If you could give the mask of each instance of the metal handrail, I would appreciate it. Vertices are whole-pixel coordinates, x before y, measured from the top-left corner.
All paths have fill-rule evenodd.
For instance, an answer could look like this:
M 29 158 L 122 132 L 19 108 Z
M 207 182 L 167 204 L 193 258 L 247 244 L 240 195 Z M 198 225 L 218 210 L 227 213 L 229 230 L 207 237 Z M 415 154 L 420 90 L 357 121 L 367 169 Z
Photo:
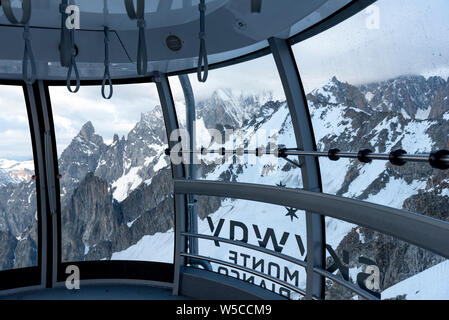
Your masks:
M 449 248 L 441 239 L 449 239 L 449 223 L 444 221 L 418 214 L 371 203 L 310 191 L 254 184 L 176 179 L 174 183 L 175 194 L 191 194 L 234 198 L 292 207 L 317 213 L 369 228 L 382 233 L 390 235 L 438 254 L 449 259 Z M 314 267 L 313 271 L 338 283 L 362 297 L 371 300 L 379 300 L 375 296 L 345 280 L 323 269 Z M 180 235 L 219 241 L 245 247 L 276 256 L 283 259 L 285 255 L 239 241 L 231 240 L 213 236 L 194 234 L 184 232 Z M 242 270 L 243 267 L 215 259 L 205 257 L 211 261 Z M 304 266 L 304 262 L 294 258 L 286 256 L 288 261 Z M 244 271 L 253 272 L 246 268 Z
M 179 254 L 184 257 L 189 258 L 204 260 L 209 262 L 223 265 L 228 267 L 237 269 L 260 277 L 276 283 L 285 287 L 304 296 L 307 295 L 305 291 L 290 284 L 286 282 L 268 275 L 249 268 L 234 264 L 221 260 L 204 256 L 185 253 Z

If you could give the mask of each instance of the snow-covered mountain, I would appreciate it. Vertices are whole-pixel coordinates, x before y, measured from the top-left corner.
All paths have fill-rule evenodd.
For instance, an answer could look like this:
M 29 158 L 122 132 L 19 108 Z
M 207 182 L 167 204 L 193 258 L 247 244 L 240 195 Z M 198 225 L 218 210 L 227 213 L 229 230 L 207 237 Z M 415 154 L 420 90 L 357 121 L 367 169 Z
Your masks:
M 12 183 L 16 184 L 25 181 L 30 181 L 32 176 L 34 173 L 34 161 L 19 161 L 4 159 L 0 159 L 0 187 L 7 185 L 8 183 Z
M 63 259 L 73 261 L 103 259 L 147 260 L 171 262 L 173 258 L 173 204 L 169 160 L 163 153 L 167 140 L 160 107 L 156 107 L 151 112 L 142 114 L 141 119 L 126 137 L 114 136 L 112 144 L 106 144 L 88 121 L 60 156 L 63 245 Z M 383 153 L 400 147 L 413 154 L 448 147 L 449 125 L 449 81 L 439 78 L 405 76 L 380 83 L 355 86 L 333 79 L 307 96 L 309 103 L 318 149 L 325 150 L 337 147 L 342 150 L 355 151 L 365 147 Z M 427 164 L 408 164 L 403 167 L 396 167 L 382 161 L 362 164 L 355 160 L 343 159 L 337 162 L 320 159 L 324 192 L 405 209 L 449 221 L 449 172 L 432 170 Z M 296 145 L 286 102 L 272 100 L 269 93 L 258 96 L 236 96 L 223 88 L 197 104 L 197 125 L 198 145 L 212 148 L 257 147 L 260 142 L 289 146 Z M 239 200 L 199 197 L 199 232 L 241 239 L 246 235 L 250 243 L 278 250 L 305 260 L 306 236 L 304 213 L 293 209 Z M 361 255 L 376 262 L 381 271 L 380 291 L 387 289 L 384 296 L 392 298 L 412 293 L 406 290 L 422 270 L 438 268 L 444 259 L 392 238 L 384 236 L 367 229 L 332 219 L 326 219 L 326 242 L 342 258 L 348 251 L 348 277 L 356 284 L 357 273 L 364 271 L 364 265 L 357 260 Z M 0 237 L 5 240 L 0 251 L 1 269 L 35 262 L 35 231 L 26 227 L 33 222 L 35 214 L 33 184 L 24 182 L 0 188 Z M 301 171 L 281 159 L 269 156 L 258 158 L 247 156 L 239 160 L 215 163 L 216 156 L 208 156 L 200 167 L 200 178 L 206 179 L 257 183 L 302 188 Z M 299 267 L 247 250 L 238 250 L 226 245 L 200 240 L 200 253 L 229 261 L 231 251 L 238 252 L 233 261 L 240 264 L 256 265 L 256 270 L 268 272 L 302 288 L 306 285 L 304 271 Z M 237 130 L 223 143 L 211 139 L 206 128 L 220 129 L 233 128 Z M 353 298 L 352 294 L 333 284 L 327 283 L 328 298 Z M 285 294 L 279 286 L 253 278 L 255 283 Z M 219 268 L 214 265 L 215 270 L 248 279 L 249 275 Z M 333 259 L 328 251 L 328 266 L 332 265 Z

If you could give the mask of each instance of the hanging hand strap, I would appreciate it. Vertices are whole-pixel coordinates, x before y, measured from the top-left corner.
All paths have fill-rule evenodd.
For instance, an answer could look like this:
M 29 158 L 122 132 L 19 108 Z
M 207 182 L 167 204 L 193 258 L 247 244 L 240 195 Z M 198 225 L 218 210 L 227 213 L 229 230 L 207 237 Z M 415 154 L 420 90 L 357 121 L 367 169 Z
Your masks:
M 36 64 L 31 45 L 31 35 L 29 29 L 29 24 L 27 23 L 24 27 L 23 37 L 25 41 L 25 45 L 23 61 L 22 66 L 22 73 L 23 81 L 28 84 L 32 84 L 35 82 L 36 78 L 37 71 Z M 28 72 L 28 65 L 32 66 L 31 67 L 31 73 Z
M 205 13 L 206 9 L 205 0 L 200 0 L 199 8 L 200 16 L 200 30 L 199 34 L 200 44 L 199 56 L 198 60 L 197 75 L 198 81 L 202 82 L 206 82 L 208 75 L 208 61 L 206 45 L 205 19 Z
M 3 0 L 2 2 L 1 0 L 1 5 L 6 16 L 10 23 L 15 24 L 25 25 L 29 22 L 31 15 L 31 0 L 22 0 L 22 17 L 20 21 L 16 18 L 13 12 L 11 5 L 11 1 L 9 0 Z
M 32 84 L 36 81 L 37 69 L 36 64 L 32 49 L 31 42 L 31 36 L 29 24 L 29 21 L 31 17 L 31 0 L 22 0 L 22 17 L 20 21 L 16 18 L 12 9 L 10 0 L 3 0 L 1 3 L 4 12 L 6 16 L 10 23 L 18 25 L 23 25 L 24 29 L 23 34 L 24 44 L 25 42 L 24 50 L 24 54 L 22 64 L 22 75 L 23 81 L 28 84 Z M 31 72 L 28 71 L 28 66 L 31 65 Z
M 68 16 L 66 12 L 65 12 L 68 5 L 68 0 L 62 0 L 59 8 L 61 15 L 61 25 L 60 42 L 59 46 L 60 58 L 60 62 L 62 67 L 69 67 L 71 63 L 71 47 L 70 34 L 70 30 L 66 28 L 65 23 Z
M 105 57 L 104 64 L 105 68 L 104 75 L 102 83 L 102 87 L 101 92 L 104 99 L 109 99 L 112 97 L 113 93 L 113 89 L 112 80 L 110 75 L 109 64 L 109 27 L 105 26 L 104 29 L 104 33 L 105 53 Z M 109 87 L 109 95 L 106 96 L 105 92 L 106 82 L 108 83 Z
M 146 43 L 145 31 L 146 23 L 144 18 L 145 4 L 144 0 L 137 0 L 137 10 L 135 9 L 133 0 L 125 0 L 125 4 L 126 10 L 128 15 L 131 20 L 137 20 L 137 26 L 139 30 L 138 42 L 137 57 L 137 73 L 142 76 L 147 73 L 148 63 L 148 57 Z

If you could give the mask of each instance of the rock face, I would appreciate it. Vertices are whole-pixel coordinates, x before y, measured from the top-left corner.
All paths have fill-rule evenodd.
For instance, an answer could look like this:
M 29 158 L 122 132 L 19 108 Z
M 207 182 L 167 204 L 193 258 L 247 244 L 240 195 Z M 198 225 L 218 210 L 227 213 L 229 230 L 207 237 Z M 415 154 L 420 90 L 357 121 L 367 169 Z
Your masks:
M 167 139 L 160 108 L 156 108 L 150 112 L 142 114 L 140 120 L 125 138 L 115 135 L 110 145 L 105 144 L 90 122 L 86 123 L 59 158 L 59 170 L 61 174 L 63 261 L 111 259 L 113 253 L 126 249 L 140 241 L 145 236 L 169 231 L 174 225 L 171 171 L 167 157 L 163 154 Z M 336 77 L 323 87 L 307 95 L 318 148 L 325 151 L 331 148 L 353 151 L 366 147 L 378 152 L 388 152 L 393 149 L 402 148 L 413 154 L 448 147 L 449 125 L 449 82 L 437 77 L 426 79 L 419 76 L 407 76 L 379 83 L 356 86 L 341 82 Z M 366 201 L 378 202 L 449 221 L 449 172 L 434 170 L 426 164 L 408 164 L 401 168 L 379 161 L 366 165 L 347 160 L 339 170 L 329 169 L 328 164 L 322 162 L 322 178 L 326 192 Z M 376 262 L 381 270 L 381 290 L 388 287 L 441 261 L 440 257 L 400 241 L 359 226 L 350 226 L 340 240 L 330 244 L 339 256 L 350 253 L 347 262 L 350 278 L 355 282 L 354 271 L 365 269 L 357 257 L 364 256 Z M 28 266 L 37 263 L 36 199 L 34 182 L 14 182 L 0 188 L 0 269 Z M 218 90 L 208 100 L 198 101 L 197 114 L 208 128 L 236 128 L 244 146 L 250 145 L 249 132 L 255 132 L 276 117 L 280 119 L 277 129 L 282 133 L 293 133 L 285 102 L 272 101 L 269 94 L 260 96 L 235 96 L 229 90 Z M 240 181 L 248 168 L 246 163 L 221 164 L 203 163 L 200 172 L 201 176 L 227 181 Z M 198 215 L 202 219 L 219 209 L 223 199 L 212 197 L 199 197 Z M 331 283 L 327 283 L 327 298 L 352 298 L 352 294 Z M 294 167 L 287 163 L 282 168 L 282 174 L 293 174 Z M 327 220 L 328 233 L 332 233 L 333 221 Z M 294 137 L 289 140 L 280 143 L 294 145 Z M 334 261 L 329 257 L 328 266 Z
M 210 98 L 197 102 L 197 117 L 203 119 L 206 127 L 214 129 L 221 126 L 228 128 L 241 128 L 241 127 L 245 120 L 251 119 L 258 113 L 260 108 L 267 102 L 272 100 L 272 95 L 268 92 L 258 96 L 254 95 L 245 95 L 235 96 L 231 90 L 227 89 L 220 89 L 213 92 Z
M 446 80 L 439 77 L 431 77 L 427 79 L 422 76 L 405 76 L 379 83 L 371 84 L 360 87 L 360 91 L 367 98 L 367 102 L 372 110 L 381 111 L 404 113 L 412 118 L 421 119 L 439 119 L 449 108 L 449 103 L 447 98 L 449 97 L 448 84 Z
M 14 250 L 16 246 L 18 241 L 10 232 L 4 231 L 0 231 L 0 263 L 1 261 L 0 268 L 1 270 L 12 269 L 14 265 Z
M 9 184 L 0 188 L 0 230 L 9 232 L 13 235 L 17 237 L 27 228 L 33 223 L 36 211 L 36 190 L 34 181 L 30 182 L 23 182 L 16 184 Z
M 89 172 L 76 189 L 67 204 L 62 213 L 62 238 L 63 256 L 66 261 L 76 261 L 83 260 L 84 254 L 88 252 L 90 247 L 102 241 L 111 241 L 112 236 L 115 235 L 118 224 L 119 215 L 109 192 L 107 183 Z

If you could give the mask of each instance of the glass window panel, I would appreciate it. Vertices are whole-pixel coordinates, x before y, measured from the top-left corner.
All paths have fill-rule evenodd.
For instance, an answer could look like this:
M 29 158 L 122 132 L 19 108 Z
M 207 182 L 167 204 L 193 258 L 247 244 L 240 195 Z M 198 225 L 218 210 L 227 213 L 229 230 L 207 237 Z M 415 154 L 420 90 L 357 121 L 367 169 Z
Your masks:
M 345 151 L 358 151 L 365 148 L 382 153 L 401 148 L 410 153 L 426 153 L 449 146 L 449 86 L 448 75 L 449 51 L 441 42 L 442 36 L 449 28 L 449 24 L 442 14 L 448 7 L 448 3 L 443 1 L 393 1 L 381 0 L 367 9 L 317 36 L 295 45 L 293 49 L 306 91 L 318 149 L 324 151 L 335 148 Z M 374 161 L 369 164 L 362 164 L 358 160 L 342 159 L 336 162 L 320 157 L 323 188 L 325 192 L 410 210 L 444 219 L 449 215 L 449 206 L 440 205 L 449 201 L 449 171 L 434 170 L 426 163 L 409 163 L 400 168 L 384 161 Z
M 212 150 L 218 150 L 224 147 L 228 150 L 242 148 L 254 150 L 258 147 L 265 147 L 281 145 L 289 147 L 296 146 L 295 136 L 280 78 L 272 54 L 250 61 L 210 71 L 207 83 L 199 83 L 194 73 L 189 75 L 195 97 L 196 111 L 196 140 L 197 150 L 202 147 Z M 284 160 L 271 155 L 256 157 L 255 155 L 233 156 L 224 157 L 215 155 L 200 156 L 201 162 L 198 172 L 198 179 L 230 181 L 265 184 L 272 185 L 280 184 L 295 188 L 302 187 L 301 171 Z M 171 77 L 170 82 L 175 102 L 178 117 L 181 127 L 185 127 L 186 117 L 185 99 L 178 77 Z
M 34 164 L 32 143 L 26 106 L 22 87 L 0 85 L 0 92 L 0 270 L 4 270 L 36 266 L 38 262 L 38 236 L 36 184 L 33 178 L 34 174 Z
M 403 149 L 412 154 L 426 153 L 449 147 L 449 68 L 449 48 L 443 44 L 448 35 L 449 24 L 443 13 L 449 9 L 449 4 L 445 1 L 435 0 L 423 2 L 418 0 L 379 0 L 372 6 L 330 29 L 310 39 L 294 45 L 293 50 L 306 92 L 318 150 L 326 151 L 332 148 L 356 152 L 367 147 L 375 152 L 386 153 L 396 149 Z M 342 159 L 334 163 L 326 158 L 319 158 L 324 192 L 407 210 L 447 221 L 449 216 L 449 170 L 434 170 L 428 163 L 408 163 L 402 167 L 395 166 L 385 161 L 375 161 L 365 165 L 356 160 Z M 430 271 L 437 267 L 442 260 L 412 247 L 381 235 L 367 233 L 366 238 L 376 239 L 385 246 L 383 266 L 399 272 L 394 281 L 386 275 L 381 288 L 387 292 L 389 287 L 406 279 L 428 277 L 429 284 L 439 282 L 439 275 Z M 348 241 L 355 238 L 365 229 L 326 217 L 326 239 L 333 247 L 346 246 L 348 252 L 359 251 L 362 243 Z M 436 296 L 409 291 L 407 298 L 423 298 Z M 395 255 L 402 257 L 403 261 L 393 261 Z M 402 263 L 405 272 L 394 264 Z
M 110 100 L 102 99 L 99 86 L 84 87 L 75 95 L 70 94 L 65 87 L 50 87 L 52 102 L 59 160 L 62 218 L 62 261 L 113 260 L 135 260 L 173 263 L 174 239 L 173 235 L 174 207 L 172 193 L 172 178 L 169 160 L 164 154 L 167 143 L 165 127 L 156 89 L 153 83 L 114 86 L 114 97 Z

